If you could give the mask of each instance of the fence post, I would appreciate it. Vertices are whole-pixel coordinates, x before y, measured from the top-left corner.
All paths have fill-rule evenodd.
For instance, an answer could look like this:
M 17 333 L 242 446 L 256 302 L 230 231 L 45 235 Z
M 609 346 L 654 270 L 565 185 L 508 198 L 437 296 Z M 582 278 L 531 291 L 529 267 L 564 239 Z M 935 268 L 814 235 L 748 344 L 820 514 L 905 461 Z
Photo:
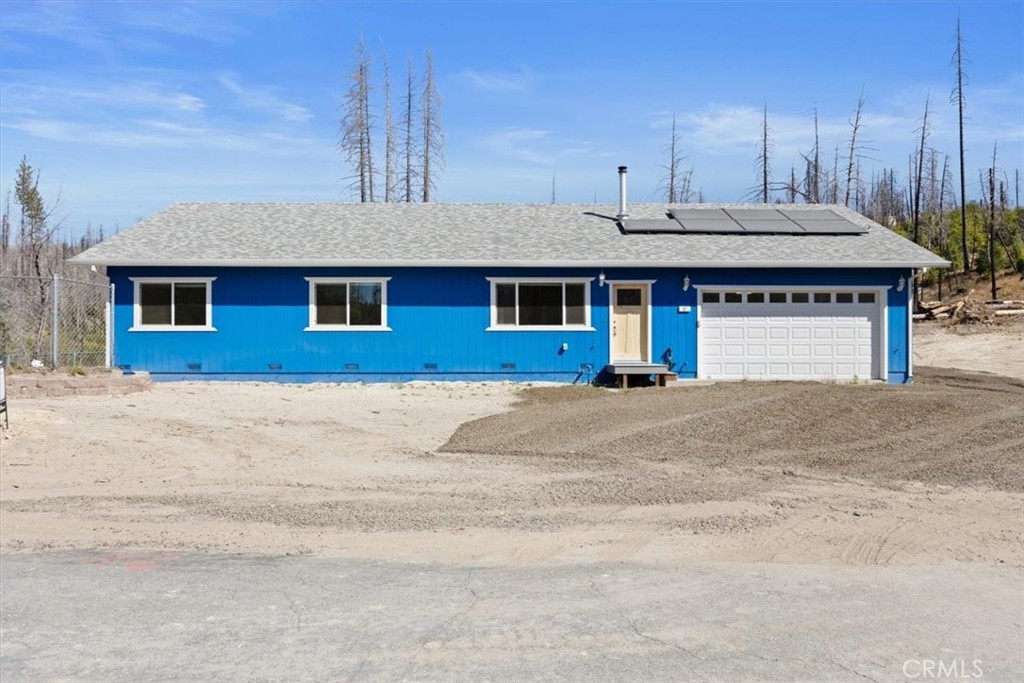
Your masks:
M 115 285 L 110 283 L 106 304 L 105 302 L 105 368 L 112 368 L 113 344 L 113 304 L 115 292 Z
M 52 320 L 51 329 L 52 361 L 53 369 L 56 370 L 59 366 L 59 332 L 58 328 L 59 324 L 59 278 L 55 272 L 52 276 Z

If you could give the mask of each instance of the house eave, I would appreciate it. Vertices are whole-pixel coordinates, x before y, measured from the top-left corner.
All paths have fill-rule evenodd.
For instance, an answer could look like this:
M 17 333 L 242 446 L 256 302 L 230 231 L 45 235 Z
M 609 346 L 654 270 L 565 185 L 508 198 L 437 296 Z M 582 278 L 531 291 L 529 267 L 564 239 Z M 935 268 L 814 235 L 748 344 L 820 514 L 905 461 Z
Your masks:
M 950 268 L 950 262 L 942 260 L 925 262 L 917 261 L 716 261 L 649 260 L 638 261 L 618 260 L 594 261 L 564 260 L 364 260 L 312 259 L 209 259 L 197 260 L 175 259 L 84 259 L 79 256 L 67 261 L 72 265 L 118 267 L 234 267 L 311 268 L 388 268 L 397 267 L 456 268 L 460 267 L 479 268 L 732 268 L 766 269 L 791 268 L 798 269 L 821 268 Z

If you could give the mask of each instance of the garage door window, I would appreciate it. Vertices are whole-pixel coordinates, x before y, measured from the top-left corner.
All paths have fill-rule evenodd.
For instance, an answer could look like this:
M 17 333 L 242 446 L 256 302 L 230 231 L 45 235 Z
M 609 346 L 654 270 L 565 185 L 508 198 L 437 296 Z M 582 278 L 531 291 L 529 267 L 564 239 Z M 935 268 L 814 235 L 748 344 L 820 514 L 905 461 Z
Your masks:
M 877 292 L 832 292 L 788 291 L 725 292 L 703 291 L 701 295 L 701 302 L 707 304 L 810 304 L 873 304 L 877 302 Z

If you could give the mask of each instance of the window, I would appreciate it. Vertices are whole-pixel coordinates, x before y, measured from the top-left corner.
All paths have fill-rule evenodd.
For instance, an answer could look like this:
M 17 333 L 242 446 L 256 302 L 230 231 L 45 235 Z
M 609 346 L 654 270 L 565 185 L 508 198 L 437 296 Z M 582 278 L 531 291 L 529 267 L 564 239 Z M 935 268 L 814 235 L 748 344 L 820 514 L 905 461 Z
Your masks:
M 717 292 L 702 292 L 702 303 L 718 303 L 720 298 L 719 293 Z
M 876 296 L 874 292 L 862 292 L 858 294 L 858 303 L 876 303 Z
M 832 299 L 831 293 L 827 292 L 814 292 L 814 303 L 819 304 L 827 304 L 831 303 Z
M 853 303 L 854 299 L 853 293 L 849 292 L 837 292 L 836 295 L 836 303 Z
M 787 292 L 769 292 L 769 303 L 787 303 Z
M 309 322 L 306 331 L 390 331 L 387 325 L 387 284 L 390 278 L 306 278 L 309 283 Z
M 569 279 L 562 281 L 542 281 L 538 279 L 509 279 L 491 278 L 491 324 L 488 329 L 496 330 L 520 328 L 538 329 L 565 328 L 590 329 L 590 304 L 589 279 Z
M 791 303 L 809 303 L 809 293 L 805 292 L 792 292 L 791 295 Z
M 215 331 L 212 325 L 212 313 L 211 294 L 213 278 L 132 278 L 134 285 L 134 307 L 132 331 Z
M 724 295 L 724 299 L 725 303 L 742 303 L 742 294 L 738 292 L 726 292 Z
M 747 303 L 765 303 L 765 294 L 762 292 L 751 292 L 747 294 Z
M 631 306 L 633 307 L 642 305 L 642 289 L 638 287 L 623 287 L 621 286 L 616 288 L 616 306 Z

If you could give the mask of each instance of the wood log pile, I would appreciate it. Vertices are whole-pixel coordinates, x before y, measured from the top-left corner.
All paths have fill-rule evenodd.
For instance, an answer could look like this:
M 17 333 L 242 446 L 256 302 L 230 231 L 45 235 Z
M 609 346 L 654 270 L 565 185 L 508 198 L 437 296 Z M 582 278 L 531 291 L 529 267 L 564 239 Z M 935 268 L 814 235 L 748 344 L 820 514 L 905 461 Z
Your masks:
M 1024 315 L 1024 300 L 1014 300 L 982 301 L 972 299 L 973 289 L 961 297 L 950 301 L 942 302 L 936 301 L 919 303 L 913 316 L 913 320 L 947 320 L 953 324 L 970 323 L 990 323 L 1007 321 Z

